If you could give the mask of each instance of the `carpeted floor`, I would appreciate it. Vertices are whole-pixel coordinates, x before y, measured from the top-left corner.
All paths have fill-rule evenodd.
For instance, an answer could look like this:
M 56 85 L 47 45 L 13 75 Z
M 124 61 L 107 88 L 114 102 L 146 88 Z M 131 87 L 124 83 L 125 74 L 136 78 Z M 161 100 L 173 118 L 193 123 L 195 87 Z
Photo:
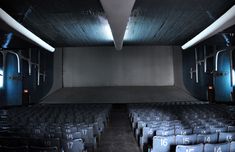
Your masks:
M 109 126 L 102 135 L 100 143 L 98 147 L 97 152 L 140 152 L 140 150 L 138 146 L 136 141 L 135 141 L 133 133 L 130 126 L 126 105 L 119 104 L 121 105 L 113 105 L 113 110 L 112 108 Z

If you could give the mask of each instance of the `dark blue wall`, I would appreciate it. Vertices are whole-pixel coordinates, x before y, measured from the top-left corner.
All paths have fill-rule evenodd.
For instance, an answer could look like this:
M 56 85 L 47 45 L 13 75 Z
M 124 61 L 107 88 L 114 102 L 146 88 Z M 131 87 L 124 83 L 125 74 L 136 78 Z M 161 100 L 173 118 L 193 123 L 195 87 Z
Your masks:
M 30 94 L 31 103 L 33 103 L 37 102 L 49 92 L 51 87 L 52 87 L 53 81 L 53 53 L 51 53 L 47 51 L 41 51 L 40 57 L 41 56 L 40 70 L 43 72 L 45 72 L 46 76 L 45 82 L 44 83 L 43 78 L 41 75 L 40 80 L 40 84 L 38 87 L 37 82 L 37 70 L 39 70 L 35 67 L 32 67 L 32 75 L 29 79 L 29 88 L 31 95 Z M 37 56 L 36 54 L 33 58 L 34 62 L 37 62 Z M 37 51 L 39 51 L 38 49 Z
M 195 97 L 201 100 L 206 100 L 207 98 L 207 91 L 208 85 L 212 83 L 211 81 L 212 77 L 213 77 L 211 73 L 213 69 L 214 64 L 213 59 L 208 60 L 208 66 L 207 73 L 204 73 L 204 69 L 203 65 L 199 66 L 199 73 L 198 75 L 199 79 L 199 83 L 196 83 L 196 76 L 195 72 L 193 75 L 193 79 L 190 78 L 190 68 L 194 68 L 192 69 L 195 70 L 195 48 L 190 48 L 190 49 L 182 51 L 183 67 L 183 79 L 186 89 Z M 203 51 L 204 47 L 203 46 L 199 46 L 198 48 L 197 46 L 198 54 L 198 58 L 199 60 L 203 59 Z M 213 47 L 207 46 L 206 48 L 207 50 L 207 54 L 209 54 L 213 52 Z
M 195 71 L 195 47 L 198 51 L 198 60 L 202 60 L 204 58 L 203 55 L 204 45 L 198 45 L 198 46 L 185 50 L 182 51 L 183 59 L 183 80 L 186 88 L 192 95 L 200 100 L 207 100 L 208 85 L 209 86 L 213 86 L 215 91 L 215 100 L 218 101 L 231 101 L 231 94 L 232 90 L 230 76 L 229 53 L 221 53 L 219 58 L 218 67 L 219 72 L 225 73 L 227 74 L 222 75 L 216 74 L 214 71 L 215 61 L 215 57 L 211 58 L 207 60 L 207 71 L 205 74 L 203 64 L 200 66 L 199 64 L 199 81 L 200 82 L 196 83 L 195 72 L 193 75 L 193 79 L 190 78 L 190 70 L 191 66 Z M 215 56 L 216 51 L 226 48 L 226 46 L 224 45 L 216 46 L 210 45 L 206 45 L 207 54 L 214 54 Z
M 47 52 L 47 51 L 35 48 L 36 49 L 32 49 L 32 58 L 33 62 L 38 63 L 38 52 L 40 51 L 41 58 L 40 62 L 41 62 L 40 66 L 42 74 L 43 73 L 45 72 L 46 76 L 45 82 L 43 81 L 43 77 L 41 77 L 40 85 L 38 87 L 37 82 L 37 70 L 38 70 L 35 65 L 31 67 L 32 73 L 33 74 L 29 75 L 28 64 L 25 60 L 21 60 L 21 73 L 17 73 L 17 61 L 15 56 L 11 54 L 8 54 L 6 60 L 6 68 L 4 72 L 4 88 L 0 90 L 0 105 L 8 106 L 15 105 L 22 105 L 22 103 L 27 103 L 23 101 L 22 100 L 23 90 L 25 89 L 29 90 L 29 94 L 30 104 L 36 103 L 40 101 L 40 99 L 46 95 L 49 91 L 52 85 L 53 81 L 53 53 Z M 23 50 L 22 53 L 25 56 L 29 56 L 29 53 L 28 48 L 27 50 Z M 0 67 L 2 63 L 2 58 L 0 55 Z

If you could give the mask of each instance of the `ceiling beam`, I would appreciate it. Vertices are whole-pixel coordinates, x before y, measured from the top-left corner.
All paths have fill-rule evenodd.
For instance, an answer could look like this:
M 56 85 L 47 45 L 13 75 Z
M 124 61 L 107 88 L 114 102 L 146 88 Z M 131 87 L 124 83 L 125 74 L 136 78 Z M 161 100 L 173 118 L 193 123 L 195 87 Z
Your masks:
M 126 29 L 133 6 L 134 6 L 135 0 L 100 0 L 107 17 L 112 33 L 115 46 L 115 47 L 117 50 L 121 50 L 123 46 L 123 41 Z

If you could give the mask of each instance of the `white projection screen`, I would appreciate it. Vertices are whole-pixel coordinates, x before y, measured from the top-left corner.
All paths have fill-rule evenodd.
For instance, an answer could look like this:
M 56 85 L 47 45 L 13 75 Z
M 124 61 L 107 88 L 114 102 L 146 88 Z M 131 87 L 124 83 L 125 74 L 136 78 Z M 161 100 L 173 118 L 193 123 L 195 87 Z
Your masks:
M 139 46 L 131 47 L 126 46 L 120 51 L 115 50 L 114 47 L 85 47 L 63 48 L 63 81 L 64 87 L 80 87 L 103 86 L 174 86 L 173 54 L 173 50 L 171 46 Z

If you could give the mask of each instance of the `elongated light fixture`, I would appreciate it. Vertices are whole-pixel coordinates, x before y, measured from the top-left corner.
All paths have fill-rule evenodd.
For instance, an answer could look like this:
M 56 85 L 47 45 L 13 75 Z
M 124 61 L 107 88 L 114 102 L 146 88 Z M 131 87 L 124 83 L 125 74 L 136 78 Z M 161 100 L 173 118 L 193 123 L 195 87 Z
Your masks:
M 4 22 L 9 26 L 21 34 L 35 43 L 45 49 L 51 52 L 54 52 L 55 50 L 55 48 L 54 48 L 45 42 L 37 36 L 27 29 L 8 14 L 1 8 L 0 9 L 0 20 L 2 20 Z
M 182 46 L 181 48 L 184 50 L 195 45 L 208 38 L 213 36 L 218 33 L 234 25 L 235 23 L 235 5 L 232 7 L 224 14 L 214 22 L 208 27 L 204 30 L 189 41 Z

